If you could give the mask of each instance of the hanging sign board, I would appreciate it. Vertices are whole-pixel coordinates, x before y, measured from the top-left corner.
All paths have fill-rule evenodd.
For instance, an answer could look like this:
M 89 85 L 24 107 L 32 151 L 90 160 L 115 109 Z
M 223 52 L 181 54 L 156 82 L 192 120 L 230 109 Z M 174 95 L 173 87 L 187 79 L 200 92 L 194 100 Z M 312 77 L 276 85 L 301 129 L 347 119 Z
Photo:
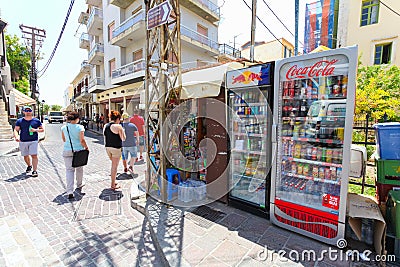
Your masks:
M 166 23 L 168 20 L 170 16 L 172 8 L 168 0 L 150 9 L 149 10 L 147 16 L 147 30 L 151 30 L 153 28 L 161 25 Z

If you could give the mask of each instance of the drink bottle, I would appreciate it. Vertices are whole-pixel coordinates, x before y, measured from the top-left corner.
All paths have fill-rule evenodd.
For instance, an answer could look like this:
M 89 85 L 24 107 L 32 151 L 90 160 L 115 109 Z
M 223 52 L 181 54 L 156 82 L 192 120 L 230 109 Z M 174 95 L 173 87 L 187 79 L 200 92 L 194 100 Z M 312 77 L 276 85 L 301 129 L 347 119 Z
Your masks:
M 31 132 L 32 127 L 33 128 L 30 124 L 29 129 L 29 135 L 33 135 L 34 133 L 35 132 Z

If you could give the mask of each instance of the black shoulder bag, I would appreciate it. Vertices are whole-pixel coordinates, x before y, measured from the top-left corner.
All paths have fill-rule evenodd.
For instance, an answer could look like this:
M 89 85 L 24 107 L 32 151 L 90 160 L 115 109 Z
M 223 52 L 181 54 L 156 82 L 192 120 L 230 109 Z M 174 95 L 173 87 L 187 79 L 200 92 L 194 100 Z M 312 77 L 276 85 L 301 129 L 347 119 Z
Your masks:
M 85 150 L 75 151 L 74 152 L 73 147 L 69 131 L 68 126 L 66 126 L 73 154 L 72 167 L 79 167 L 87 165 L 89 153 L 89 150 L 83 149 Z

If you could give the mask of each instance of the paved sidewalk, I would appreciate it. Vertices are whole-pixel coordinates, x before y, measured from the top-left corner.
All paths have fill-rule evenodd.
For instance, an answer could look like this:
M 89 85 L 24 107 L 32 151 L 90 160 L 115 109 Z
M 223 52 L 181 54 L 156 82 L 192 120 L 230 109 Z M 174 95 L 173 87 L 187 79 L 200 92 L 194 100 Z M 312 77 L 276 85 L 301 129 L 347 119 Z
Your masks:
M 121 190 L 113 191 L 109 189 L 110 183 L 109 171 L 110 163 L 102 143 L 102 138 L 94 136 L 88 133 L 86 138 L 91 152 L 88 165 L 84 167 L 84 179 L 87 183 L 82 192 L 75 190 L 75 200 L 70 201 L 66 198 L 65 185 L 65 169 L 63 159 L 61 155 L 62 144 L 58 137 L 50 141 L 49 136 L 39 144 L 39 177 L 32 177 L 25 174 L 25 165 L 19 153 L 0 157 L 0 266 L 124 266 L 162 266 L 159 255 L 151 238 L 147 219 L 137 211 L 130 207 L 130 189 L 133 177 L 122 173 L 122 163 L 119 167 L 117 181 L 122 186 Z M 137 171 L 144 173 L 144 167 L 137 165 Z M 48 129 L 59 125 L 48 125 Z
M 379 262 L 358 261 L 346 260 L 346 253 L 334 246 L 330 246 L 295 233 L 280 228 L 271 224 L 268 220 L 218 202 L 203 206 L 198 209 L 185 209 L 164 205 L 151 199 L 132 200 L 132 207 L 142 212 L 149 221 L 151 226 L 149 230 L 157 248 L 164 253 L 162 257 L 164 266 L 283 266 L 379 266 Z M 366 249 L 360 243 L 352 242 L 347 249 L 356 249 L 362 252 Z M 309 258 L 307 251 L 315 251 L 315 258 Z M 330 248 L 333 253 L 333 257 L 329 257 L 328 252 Z M 387 262 L 386 266 L 394 266 Z M 208 215 L 214 214 L 213 219 Z

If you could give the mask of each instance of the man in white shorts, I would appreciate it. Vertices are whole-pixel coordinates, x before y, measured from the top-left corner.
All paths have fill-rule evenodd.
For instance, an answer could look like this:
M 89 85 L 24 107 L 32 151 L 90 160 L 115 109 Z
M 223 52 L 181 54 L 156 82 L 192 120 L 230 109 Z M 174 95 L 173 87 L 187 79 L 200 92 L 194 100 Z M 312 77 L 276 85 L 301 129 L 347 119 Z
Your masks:
M 26 172 L 27 174 L 31 173 L 32 177 L 37 177 L 38 175 L 37 171 L 38 161 L 38 156 L 37 158 L 38 150 L 38 132 L 44 132 L 41 121 L 33 117 L 33 109 L 29 106 L 25 106 L 23 109 L 24 116 L 16 121 L 16 125 L 14 131 L 14 137 L 17 142 L 19 142 L 19 148 L 27 166 Z

